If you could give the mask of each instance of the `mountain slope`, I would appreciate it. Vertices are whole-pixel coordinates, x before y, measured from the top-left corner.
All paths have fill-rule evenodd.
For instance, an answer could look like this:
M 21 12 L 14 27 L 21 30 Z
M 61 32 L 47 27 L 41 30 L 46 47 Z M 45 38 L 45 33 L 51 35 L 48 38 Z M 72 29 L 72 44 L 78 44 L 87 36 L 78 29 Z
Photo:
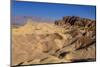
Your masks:
M 81 26 L 73 25 L 70 24 L 58 25 L 60 22 L 55 23 L 57 24 L 49 23 L 38 23 L 33 21 L 29 19 L 25 25 L 24 26 L 20 26 L 16 28 L 12 28 L 12 66 L 21 65 L 39 64 L 50 63 L 54 63 L 69 62 L 86 61 L 94 61 L 96 57 L 95 56 L 95 43 L 96 45 L 95 38 L 95 30 L 89 30 L 87 31 L 88 28 L 83 27 L 83 29 L 81 29 Z M 65 25 L 67 27 L 62 27 Z

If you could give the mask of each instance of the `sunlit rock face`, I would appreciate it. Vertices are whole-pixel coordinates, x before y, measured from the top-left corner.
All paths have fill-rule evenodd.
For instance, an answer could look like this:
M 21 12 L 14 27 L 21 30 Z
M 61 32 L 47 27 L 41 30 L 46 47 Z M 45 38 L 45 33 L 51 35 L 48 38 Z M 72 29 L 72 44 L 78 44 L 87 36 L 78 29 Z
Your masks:
M 78 17 L 74 16 L 65 16 L 67 17 L 63 17 L 62 20 L 58 20 L 54 22 L 56 23 L 46 23 L 38 22 L 40 23 L 35 22 L 30 19 L 29 19 L 25 25 L 16 27 L 12 27 L 12 66 L 23 65 L 37 64 L 52 63 L 73 62 L 90 61 L 95 61 L 96 56 L 95 55 L 96 50 L 95 52 L 96 46 L 95 48 L 96 43 L 95 20 L 94 20 L 83 18 Z

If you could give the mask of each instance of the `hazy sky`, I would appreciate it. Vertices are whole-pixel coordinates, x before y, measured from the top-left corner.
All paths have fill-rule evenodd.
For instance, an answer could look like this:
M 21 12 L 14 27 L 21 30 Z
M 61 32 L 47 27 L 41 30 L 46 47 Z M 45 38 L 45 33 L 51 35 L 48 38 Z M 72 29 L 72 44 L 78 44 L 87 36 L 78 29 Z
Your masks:
M 14 1 L 12 4 L 12 15 L 15 16 L 35 16 L 45 18 L 49 18 L 54 20 L 57 19 L 62 18 L 64 16 L 78 16 L 82 17 L 87 18 L 95 19 L 95 15 L 96 9 L 95 11 L 96 7 L 94 6 L 86 6 L 76 5 L 62 4 L 54 4 L 46 3 L 32 2 L 18 2 L 20 1 L 16 2 Z

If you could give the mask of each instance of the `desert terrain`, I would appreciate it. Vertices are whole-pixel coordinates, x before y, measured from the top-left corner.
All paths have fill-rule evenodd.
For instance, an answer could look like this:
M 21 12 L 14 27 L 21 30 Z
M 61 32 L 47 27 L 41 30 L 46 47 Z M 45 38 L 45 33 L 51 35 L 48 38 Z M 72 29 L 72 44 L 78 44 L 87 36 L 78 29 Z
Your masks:
M 40 23 L 33 21 L 35 20 L 28 19 L 26 22 L 26 24 L 19 26 L 14 26 L 12 25 L 12 59 L 12 66 L 28 65 L 35 64 L 39 64 L 56 63 L 61 63 L 78 62 L 82 62 L 95 61 L 96 59 L 96 21 L 91 19 L 78 17 L 76 16 L 66 16 L 59 20 L 57 20 L 53 23 L 39 22 Z

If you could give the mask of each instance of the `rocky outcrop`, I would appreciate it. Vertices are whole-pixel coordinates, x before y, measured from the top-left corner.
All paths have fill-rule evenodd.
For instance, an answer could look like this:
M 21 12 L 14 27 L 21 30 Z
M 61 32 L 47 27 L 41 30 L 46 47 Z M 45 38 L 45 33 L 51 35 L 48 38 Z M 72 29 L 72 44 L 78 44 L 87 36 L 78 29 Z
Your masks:
M 60 25 L 61 26 L 70 24 L 71 25 L 83 26 L 83 27 L 87 26 L 88 27 L 95 26 L 96 25 L 96 21 L 94 20 L 89 19 L 85 18 L 81 18 L 77 16 L 66 16 L 61 19 L 63 20 L 56 20 L 55 23 L 56 25 Z
M 72 37 L 72 39 L 70 39 L 69 43 L 65 43 L 63 47 L 64 48 L 59 49 L 57 52 L 57 54 L 66 53 L 65 56 L 66 57 L 71 59 L 69 60 L 76 61 L 82 61 L 82 60 L 86 61 L 90 61 L 90 59 L 93 60 L 95 60 L 96 56 L 95 58 L 95 50 L 96 46 L 95 48 L 96 40 L 96 28 L 95 30 L 96 25 L 95 27 L 96 21 L 94 20 L 89 19 L 85 18 L 82 18 L 74 16 L 66 16 L 65 18 L 64 16 L 62 20 L 55 21 L 55 25 L 66 28 L 66 30 L 69 30 L 63 34 L 70 34 Z

